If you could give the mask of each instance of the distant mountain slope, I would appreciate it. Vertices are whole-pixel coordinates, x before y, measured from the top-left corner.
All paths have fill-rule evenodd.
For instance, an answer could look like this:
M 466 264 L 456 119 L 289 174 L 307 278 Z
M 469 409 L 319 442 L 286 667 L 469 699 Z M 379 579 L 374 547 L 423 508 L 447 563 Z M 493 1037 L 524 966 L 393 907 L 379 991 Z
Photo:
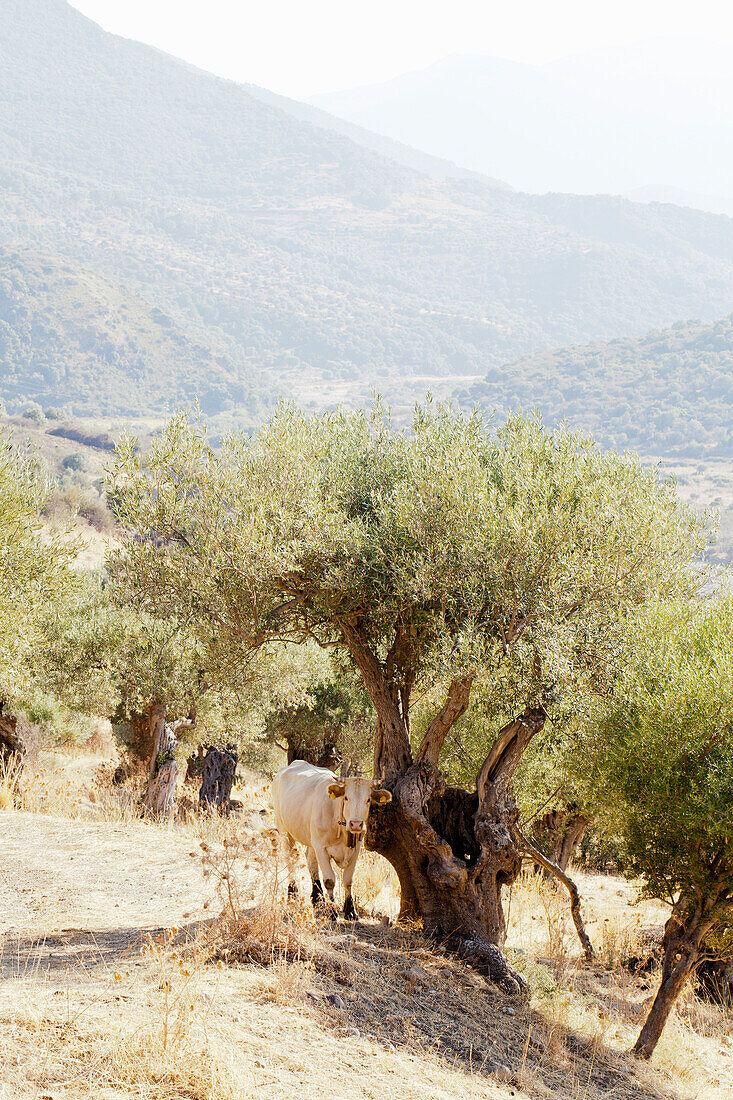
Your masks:
M 733 194 L 727 198 L 719 196 L 696 193 L 673 187 L 650 184 L 627 193 L 625 197 L 635 202 L 652 203 L 650 202 L 669 203 L 733 217 Z
M 249 396 L 225 354 L 216 356 L 179 329 L 166 314 L 130 293 L 113 281 L 69 261 L 33 252 L 0 249 L 0 383 L 5 400 L 34 400 L 43 405 L 69 405 L 96 414 L 140 415 L 141 409 L 153 412 L 173 411 L 178 406 L 192 404 L 198 398 L 204 411 L 215 411 L 225 402 L 244 404 Z
M 512 190 L 511 186 L 503 181 L 466 169 L 448 160 L 434 156 L 349 122 L 307 103 L 279 95 L 254 85 L 246 84 L 245 88 L 250 94 L 296 118 L 316 126 L 342 134 L 354 142 L 388 159 L 438 180 L 455 179 L 475 179 L 501 190 Z
M 61 0 L 0 0 L 0 247 L 69 262 L 104 277 L 140 302 L 140 311 L 159 309 L 190 350 L 181 353 L 179 377 L 167 342 L 132 333 L 153 379 L 158 371 L 170 394 L 190 393 L 190 378 L 215 378 L 205 397 L 211 412 L 228 411 L 249 401 L 307 391 L 315 402 L 328 404 L 336 386 L 388 388 L 391 379 L 420 396 L 427 378 L 473 374 L 547 346 L 634 334 L 693 315 L 709 321 L 729 311 L 733 302 L 733 222 L 723 217 L 614 199 L 516 195 L 478 179 L 433 179 L 407 166 L 405 155 L 386 157 L 327 127 L 328 117 L 297 104 L 212 77 L 151 48 L 108 35 Z M 127 401 L 126 380 L 133 377 L 137 352 L 122 353 L 109 373 L 110 400 Z M 39 393 L 31 351 L 9 367 L 14 395 Z M 79 361 L 73 340 L 59 337 L 57 382 Z M 58 332 L 69 335 L 74 326 L 62 294 L 55 296 Z M 83 389 L 73 407 L 77 414 L 95 409 L 90 389 Z M 108 370 L 100 358 L 100 391 Z
M 23 162 L 70 175 L 80 181 L 103 183 L 149 196 L 173 195 L 228 202 L 267 202 L 273 197 L 302 201 L 317 196 L 320 201 L 356 188 L 364 177 L 383 186 L 388 194 L 404 190 L 411 176 L 331 131 L 316 129 L 251 95 L 245 87 L 210 75 L 147 46 L 108 34 L 62 0 L 0 0 L 0 129 L 6 162 Z
M 733 458 L 733 314 L 713 324 L 680 323 L 667 330 L 649 333 L 640 339 L 626 339 L 550 351 L 489 371 L 485 380 L 464 393 L 463 400 L 497 412 L 500 417 L 521 406 L 526 412 L 537 407 L 547 424 L 554 425 L 564 420 L 591 432 L 604 447 L 632 449 L 644 455 L 658 457 Z
M 538 65 L 516 63 L 492 57 L 467 55 L 449 57 L 423 70 L 407 73 L 388 82 L 313 97 L 311 102 L 354 123 L 480 172 L 489 172 L 524 190 L 622 194 L 656 181 L 692 193 L 733 196 L 733 67 L 728 45 L 661 39 L 635 45 L 595 50 Z

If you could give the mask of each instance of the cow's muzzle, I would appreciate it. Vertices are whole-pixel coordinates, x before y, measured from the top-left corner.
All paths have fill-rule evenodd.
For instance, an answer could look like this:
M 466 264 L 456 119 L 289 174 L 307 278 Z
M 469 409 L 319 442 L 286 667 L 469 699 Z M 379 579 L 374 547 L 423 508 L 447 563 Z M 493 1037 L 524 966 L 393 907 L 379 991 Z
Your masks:
M 363 822 L 358 823 L 354 823 L 350 821 L 347 827 L 347 847 L 354 848 L 359 840 L 362 838 L 365 832 L 365 828 Z

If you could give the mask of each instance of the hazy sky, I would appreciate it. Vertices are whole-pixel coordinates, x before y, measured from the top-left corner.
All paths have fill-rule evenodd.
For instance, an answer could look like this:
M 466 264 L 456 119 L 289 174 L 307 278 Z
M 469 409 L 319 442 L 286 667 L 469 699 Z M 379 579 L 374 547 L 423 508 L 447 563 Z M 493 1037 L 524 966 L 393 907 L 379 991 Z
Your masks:
M 115 33 L 147 42 L 223 77 L 255 83 L 296 98 L 390 78 L 455 53 L 479 53 L 537 63 L 593 47 L 628 44 L 655 37 L 701 38 L 733 46 L 733 11 L 726 0 L 619 0 L 601 5 L 589 0 L 392 0 L 255 0 L 71 0 L 72 5 Z

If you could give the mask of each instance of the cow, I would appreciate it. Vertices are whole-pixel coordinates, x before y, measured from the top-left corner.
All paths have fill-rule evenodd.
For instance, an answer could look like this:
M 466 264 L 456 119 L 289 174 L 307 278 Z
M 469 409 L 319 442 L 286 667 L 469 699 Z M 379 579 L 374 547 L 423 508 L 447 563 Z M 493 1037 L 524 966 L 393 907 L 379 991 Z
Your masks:
M 289 893 L 295 893 L 294 866 L 297 855 L 296 842 L 305 846 L 307 863 L 312 882 L 311 900 L 315 908 L 323 897 L 323 887 L 328 897 L 330 915 L 335 920 L 334 893 L 335 881 L 332 860 L 342 870 L 345 896 L 343 915 L 345 920 L 356 920 L 357 914 L 351 891 L 353 876 L 366 828 L 371 803 L 383 805 L 392 801 L 390 792 L 382 788 L 379 781 L 353 777 L 337 778 L 332 771 L 312 765 L 303 760 L 296 760 L 276 773 L 272 786 L 272 801 L 276 827 L 285 839 L 289 850 L 290 876 Z

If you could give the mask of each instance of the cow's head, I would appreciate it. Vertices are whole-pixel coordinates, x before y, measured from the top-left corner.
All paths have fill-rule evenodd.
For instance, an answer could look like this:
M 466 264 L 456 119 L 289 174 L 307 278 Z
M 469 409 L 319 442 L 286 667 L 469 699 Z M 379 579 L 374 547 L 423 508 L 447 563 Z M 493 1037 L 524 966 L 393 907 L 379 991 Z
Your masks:
M 343 799 L 343 820 L 348 832 L 361 836 L 365 832 L 371 803 L 383 805 L 389 803 L 392 797 L 389 791 L 381 787 L 380 781 L 361 778 L 348 777 L 335 780 L 328 787 L 329 797 L 333 799 Z

